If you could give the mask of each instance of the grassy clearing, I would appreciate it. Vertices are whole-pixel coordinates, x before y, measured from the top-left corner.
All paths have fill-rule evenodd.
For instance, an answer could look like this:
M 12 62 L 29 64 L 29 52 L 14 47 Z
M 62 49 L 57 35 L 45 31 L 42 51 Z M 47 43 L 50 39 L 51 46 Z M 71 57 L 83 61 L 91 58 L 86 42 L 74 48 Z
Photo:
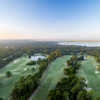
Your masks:
M 29 66 L 25 65 L 30 61 L 30 59 L 26 57 L 22 57 L 12 62 L 6 66 L 4 68 L 0 69 L 0 97 L 2 97 L 6 99 L 9 95 L 15 83 L 21 76 L 25 75 L 30 74 L 31 71 L 33 74 L 32 69 L 34 66 Z M 12 73 L 12 76 L 9 78 L 6 77 L 6 72 L 9 71 Z
M 82 62 L 82 67 L 80 69 L 79 75 L 83 77 L 88 81 L 87 86 L 88 84 L 88 88 L 92 88 L 95 92 L 94 93 L 95 95 L 93 96 L 99 96 L 100 98 L 100 73 L 96 73 L 97 69 L 96 71 L 96 67 L 98 64 L 95 59 L 94 57 L 88 57 L 88 59 Z
M 41 86 L 37 92 L 32 98 L 32 100 L 47 100 L 47 98 L 49 90 L 53 89 L 56 85 L 59 80 L 64 76 L 64 73 L 63 73 L 65 66 L 66 68 L 65 62 L 69 59 L 70 59 L 71 56 L 65 56 L 57 59 L 53 62 L 52 63 L 49 67 L 48 70 L 48 74 L 46 71 L 44 74 L 41 80 Z M 45 76 L 45 80 L 44 78 Z

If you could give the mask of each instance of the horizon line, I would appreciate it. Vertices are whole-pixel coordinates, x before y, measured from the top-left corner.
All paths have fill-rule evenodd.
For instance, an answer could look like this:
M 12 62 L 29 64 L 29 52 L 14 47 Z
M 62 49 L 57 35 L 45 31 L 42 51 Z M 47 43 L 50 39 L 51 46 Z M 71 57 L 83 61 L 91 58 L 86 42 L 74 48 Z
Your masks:
M 25 40 L 38 41 L 64 41 L 68 42 L 66 41 L 71 42 L 100 42 L 100 40 L 86 40 L 88 39 L 84 40 L 86 39 L 82 40 L 80 40 L 76 39 L 78 40 L 74 39 L 69 39 L 71 40 L 65 39 L 48 39 L 50 40 L 42 39 L 32 39 L 24 38 L 26 39 L 21 38 L 23 39 L 0 39 L 0 41 L 5 41 L 10 40 L 8 41 L 12 40 L 10 41 L 19 40 Z

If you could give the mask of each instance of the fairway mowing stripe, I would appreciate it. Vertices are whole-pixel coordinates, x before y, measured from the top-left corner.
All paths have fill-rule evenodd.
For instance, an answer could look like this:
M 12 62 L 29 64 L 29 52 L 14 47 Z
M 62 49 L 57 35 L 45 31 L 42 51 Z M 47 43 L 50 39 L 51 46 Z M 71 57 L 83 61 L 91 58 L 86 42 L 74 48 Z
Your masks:
M 100 90 L 100 73 L 96 73 L 98 74 L 94 73 L 96 72 L 96 67 L 98 64 L 95 59 L 96 58 L 91 57 L 90 56 L 88 60 L 87 58 L 87 61 L 83 63 L 82 62 L 82 67 L 80 68 L 80 72 L 81 73 L 77 74 L 85 78 L 88 82 L 87 85 L 88 83 L 88 88 L 93 88 L 91 89 L 95 90 L 95 94 L 93 95 L 98 96 L 100 97 L 98 93 Z
M 71 56 L 67 56 L 69 55 L 61 57 L 57 59 L 55 59 L 57 60 L 53 62 L 49 65 L 52 67 L 49 67 L 49 70 L 47 76 L 46 76 L 44 81 L 41 86 L 41 89 L 40 87 L 36 94 L 33 94 L 33 96 L 29 98 L 31 99 L 28 100 L 46 100 L 49 90 L 50 90 L 55 87 L 55 86 L 59 80 L 63 77 L 64 73 L 63 72 L 64 68 L 65 68 L 67 67 L 63 64 L 69 59 L 70 59 Z M 51 81 L 49 82 L 48 83 L 49 77 Z M 47 88 L 44 88 L 45 87 Z

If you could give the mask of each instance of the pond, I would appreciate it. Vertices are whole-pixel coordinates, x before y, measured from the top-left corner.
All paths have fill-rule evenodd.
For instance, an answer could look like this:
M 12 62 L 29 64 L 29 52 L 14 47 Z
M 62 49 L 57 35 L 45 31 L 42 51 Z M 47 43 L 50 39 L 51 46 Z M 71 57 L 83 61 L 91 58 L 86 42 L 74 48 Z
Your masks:
M 47 57 L 48 56 L 40 55 L 33 55 L 35 56 L 31 56 L 31 60 L 33 61 L 37 61 L 39 59 L 46 59 Z

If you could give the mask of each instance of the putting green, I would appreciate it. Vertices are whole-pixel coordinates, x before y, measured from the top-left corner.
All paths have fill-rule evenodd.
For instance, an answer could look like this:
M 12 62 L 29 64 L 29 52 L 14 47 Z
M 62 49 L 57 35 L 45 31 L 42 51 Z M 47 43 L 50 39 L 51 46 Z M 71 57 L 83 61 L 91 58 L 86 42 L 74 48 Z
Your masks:
M 0 97 L 4 98 L 6 100 L 8 97 L 15 83 L 21 76 L 26 75 L 31 73 L 29 72 L 35 73 L 31 71 L 33 70 L 31 69 L 35 66 L 29 66 L 25 65 L 31 60 L 29 58 L 25 57 L 21 57 L 17 59 L 12 62 L 6 66 L 4 68 L 0 69 Z M 12 76 L 9 78 L 6 77 L 6 72 L 9 71 L 12 73 Z M 39 67 L 38 65 L 37 68 Z
M 95 58 L 91 56 L 89 57 L 84 61 L 82 63 L 82 67 L 80 68 L 79 75 L 83 77 L 87 80 L 87 84 L 88 88 L 92 88 L 95 92 L 94 91 L 94 96 L 99 96 L 100 98 L 100 73 L 97 73 L 96 67 L 98 64 L 95 59 Z
M 66 65 L 65 64 L 68 59 L 70 59 L 71 56 L 64 56 L 62 57 L 61 57 L 57 59 L 53 62 L 52 61 L 52 65 L 51 63 L 49 67 L 48 66 L 48 71 L 45 72 L 41 80 L 41 82 L 40 87 L 35 91 L 37 92 L 33 94 L 32 100 L 47 100 L 47 98 L 49 90 L 53 89 L 56 85 L 59 80 L 60 82 L 60 80 L 64 75 L 63 71 L 64 73 L 64 68 L 66 68 Z

